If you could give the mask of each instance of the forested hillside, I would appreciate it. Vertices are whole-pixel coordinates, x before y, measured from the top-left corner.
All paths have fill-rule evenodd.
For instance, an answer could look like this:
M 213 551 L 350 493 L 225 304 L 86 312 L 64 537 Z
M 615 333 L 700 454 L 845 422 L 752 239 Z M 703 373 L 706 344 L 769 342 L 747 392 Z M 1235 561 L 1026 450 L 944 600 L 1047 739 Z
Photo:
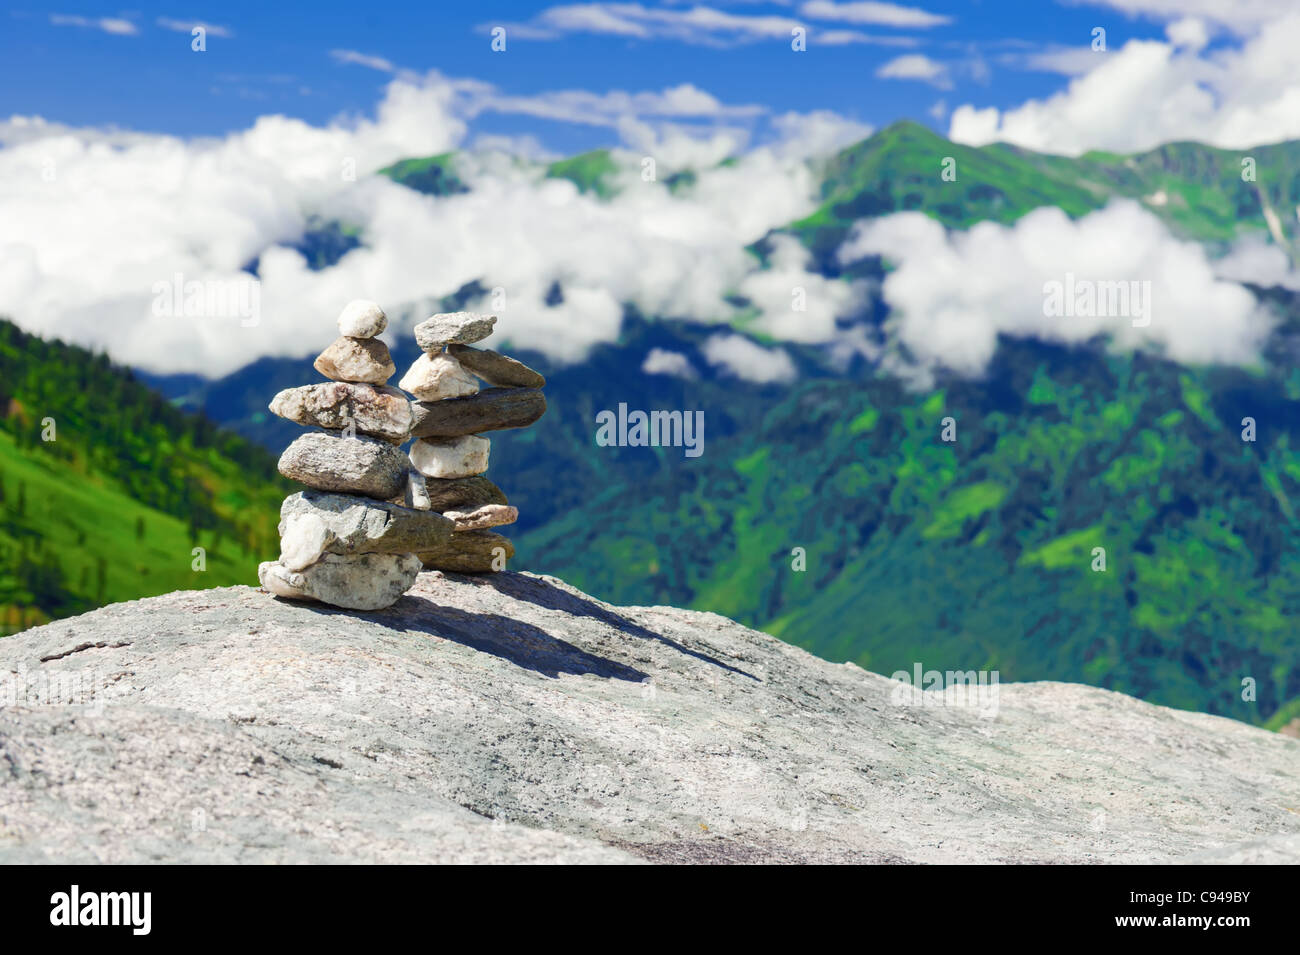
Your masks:
M 0 632 L 9 632 L 106 603 L 183 589 L 251 582 L 257 560 L 275 553 L 279 501 L 285 486 L 269 452 L 199 416 L 173 408 L 161 395 L 138 382 L 133 374 L 86 350 L 25 334 L 10 322 L 0 320 Z

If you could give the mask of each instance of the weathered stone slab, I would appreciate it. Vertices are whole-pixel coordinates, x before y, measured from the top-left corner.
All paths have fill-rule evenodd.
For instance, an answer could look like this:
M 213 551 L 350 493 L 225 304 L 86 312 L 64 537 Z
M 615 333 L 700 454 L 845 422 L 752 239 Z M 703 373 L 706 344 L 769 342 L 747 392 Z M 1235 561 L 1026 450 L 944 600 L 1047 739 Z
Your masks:
M 496 316 L 467 312 L 437 313 L 414 327 L 414 335 L 418 345 L 424 352 L 435 352 L 450 344 L 470 344 L 491 336 L 496 320 Z
M 506 495 L 496 484 L 482 475 L 458 479 L 425 479 L 431 508 L 442 513 L 452 510 L 464 511 L 471 510 L 486 504 L 509 504 Z
M 471 396 L 432 402 L 416 402 L 412 404 L 413 419 L 412 436 L 422 438 L 443 438 L 482 433 L 488 431 L 527 427 L 545 414 L 547 405 L 543 392 L 536 389 L 512 388 L 491 388 Z
M 492 386 L 542 389 L 545 384 L 545 377 L 523 363 L 492 350 L 475 348 L 467 345 L 452 344 L 447 347 L 447 352 L 457 359 L 463 367 Z
M 429 510 L 418 510 L 366 498 L 318 491 L 305 491 L 288 496 L 282 505 L 279 531 L 282 537 L 282 562 L 288 565 L 283 552 L 284 540 L 296 540 L 305 535 L 297 529 L 302 525 L 310 530 L 309 540 L 323 539 L 319 553 L 355 554 L 360 553 L 410 553 L 436 546 L 453 532 L 454 522 L 440 513 Z M 328 533 L 322 536 L 314 528 L 322 525 Z
M 271 411 L 281 417 L 299 424 L 334 430 L 346 429 L 350 422 L 357 432 L 399 444 L 409 439 L 414 420 L 411 401 L 397 388 L 347 382 L 326 382 L 286 389 L 278 393 L 269 405 Z
M 278 462 L 280 474 L 319 490 L 357 493 L 381 500 L 391 499 L 403 490 L 410 465 L 407 456 L 395 445 L 365 436 L 350 437 L 324 432 L 312 432 L 299 437 L 287 447 Z
M 488 530 L 470 530 L 453 534 L 443 543 L 437 547 L 419 552 L 419 557 L 425 568 L 461 573 L 484 573 L 500 571 L 506 569 L 507 562 L 515 553 L 512 542 L 506 537 Z

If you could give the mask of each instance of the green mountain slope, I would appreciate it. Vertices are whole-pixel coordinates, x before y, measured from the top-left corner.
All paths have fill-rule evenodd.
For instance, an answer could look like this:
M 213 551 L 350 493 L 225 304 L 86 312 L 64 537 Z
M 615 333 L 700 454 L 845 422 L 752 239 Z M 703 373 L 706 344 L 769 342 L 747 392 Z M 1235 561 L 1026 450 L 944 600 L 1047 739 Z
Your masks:
M 980 221 L 1012 222 L 1036 208 L 1055 205 L 1076 218 L 1101 208 L 1114 198 L 1139 200 L 1179 237 L 1221 244 L 1248 232 L 1266 230 L 1265 204 L 1286 222 L 1300 203 L 1300 141 L 1269 145 L 1243 150 L 1225 150 L 1190 142 L 1174 143 L 1132 155 L 1092 152 L 1076 157 L 1051 155 L 1000 143 L 976 148 L 951 142 L 921 124 L 902 120 L 816 164 L 822 201 L 813 213 L 788 227 L 833 271 L 833 254 L 856 220 L 903 211 L 922 211 L 952 228 L 965 229 Z M 446 196 L 465 189 L 455 173 L 453 153 L 401 161 L 380 172 L 421 192 Z M 608 198 L 616 162 L 609 150 L 595 150 L 549 164 L 545 175 L 572 180 L 583 191 Z M 664 180 L 674 190 L 695 180 L 688 169 Z M 942 175 L 949 159 L 955 179 Z
M 642 473 L 620 480 L 607 470 L 581 503 L 521 537 L 520 560 L 619 603 L 682 603 L 735 617 L 826 656 L 887 673 L 921 664 L 938 669 L 997 668 L 1005 680 L 1076 680 L 1130 692 L 1156 702 L 1263 722 L 1300 694 L 1300 639 L 1290 621 L 1300 614 L 1300 452 L 1300 387 L 1287 366 L 1259 374 L 1227 369 L 1191 369 L 1147 358 L 1005 340 L 986 381 L 949 380 L 930 393 L 911 394 L 887 378 L 805 380 L 781 395 L 704 382 L 692 384 L 681 407 L 703 407 L 712 432 L 702 458 L 688 461 L 675 449 L 641 449 Z M 554 463 L 567 453 L 559 438 L 541 429 L 528 457 Z M 551 402 L 567 438 L 585 427 L 559 400 Z M 1241 418 L 1255 417 L 1258 441 L 1242 441 Z M 645 408 L 674 405 L 637 402 L 632 382 L 623 381 L 623 398 Z M 941 440 L 942 418 L 956 419 L 957 441 Z M 1241 699 L 1246 678 L 1254 680 L 1256 700 Z M 638 451 L 588 448 L 592 457 Z M 795 569 L 798 547 L 806 554 L 806 570 Z M 723 408 L 742 428 L 714 418 Z M 1105 548 L 1105 570 L 1098 568 L 1096 548 Z
M 608 183 L 618 168 L 609 150 L 602 149 L 591 151 L 550 164 L 547 169 L 547 176 L 551 178 L 562 178 L 567 179 L 577 185 L 582 192 L 593 192 L 603 198 L 612 195 L 612 187 Z
M 1139 200 L 1181 238 L 1222 243 L 1246 232 L 1261 232 L 1267 228 L 1262 200 L 1286 219 L 1300 203 L 1300 141 L 1264 146 L 1245 151 L 1229 151 L 1194 143 L 1174 143 L 1131 156 L 1094 152 L 1075 158 L 1043 154 L 1005 144 L 974 147 L 957 144 L 916 123 L 905 121 L 894 124 L 827 160 L 820 167 L 822 202 L 816 211 L 790 228 L 823 257 L 841 244 L 854 220 L 908 210 L 922 211 L 952 228 L 965 229 L 979 221 L 1012 222 L 1036 208 L 1055 205 L 1074 218 L 1100 208 L 1115 197 Z M 954 160 L 955 179 L 946 180 L 942 174 L 947 160 Z M 1252 182 L 1244 178 L 1243 159 L 1251 160 Z
M 416 191 L 439 196 L 454 195 L 468 190 L 456 172 L 454 153 L 445 153 L 429 157 L 405 159 L 378 171 L 380 175 L 384 175 Z
M 278 506 L 286 488 L 269 453 L 199 417 L 180 412 L 102 356 L 25 334 L 8 322 L 0 320 L 0 635 L 102 604 L 172 591 L 251 582 L 256 561 L 275 555 Z

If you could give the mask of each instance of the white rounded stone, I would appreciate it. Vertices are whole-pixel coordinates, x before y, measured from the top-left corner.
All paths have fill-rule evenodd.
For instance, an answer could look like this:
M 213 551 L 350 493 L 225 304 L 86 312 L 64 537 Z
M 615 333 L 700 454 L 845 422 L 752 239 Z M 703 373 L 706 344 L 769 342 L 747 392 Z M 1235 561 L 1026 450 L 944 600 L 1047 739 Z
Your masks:
M 337 320 L 340 334 L 347 337 L 360 338 L 371 338 L 383 332 L 387 326 L 387 318 L 382 308 L 374 301 L 358 299 L 350 302 L 343 308 Z
M 414 467 L 427 477 L 449 479 L 469 477 L 483 473 L 488 469 L 490 444 L 488 439 L 475 435 L 447 439 L 420 439 L 413 444 L 410 451 L 410 459 Z

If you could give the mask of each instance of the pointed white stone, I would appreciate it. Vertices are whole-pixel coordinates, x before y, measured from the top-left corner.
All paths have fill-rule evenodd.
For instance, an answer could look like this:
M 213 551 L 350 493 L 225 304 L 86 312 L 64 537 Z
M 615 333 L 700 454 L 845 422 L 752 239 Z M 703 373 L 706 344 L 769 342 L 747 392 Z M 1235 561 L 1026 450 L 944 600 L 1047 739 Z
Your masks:
M 422 354 L 411 366 L 399 383 L 400 388 L 412 394 L 421 401 L 435 401 L 447 398 L 463 397 L 476 394 L 479 389 L 477 378 L 463 368 L 457 359 L 445 353 Z

